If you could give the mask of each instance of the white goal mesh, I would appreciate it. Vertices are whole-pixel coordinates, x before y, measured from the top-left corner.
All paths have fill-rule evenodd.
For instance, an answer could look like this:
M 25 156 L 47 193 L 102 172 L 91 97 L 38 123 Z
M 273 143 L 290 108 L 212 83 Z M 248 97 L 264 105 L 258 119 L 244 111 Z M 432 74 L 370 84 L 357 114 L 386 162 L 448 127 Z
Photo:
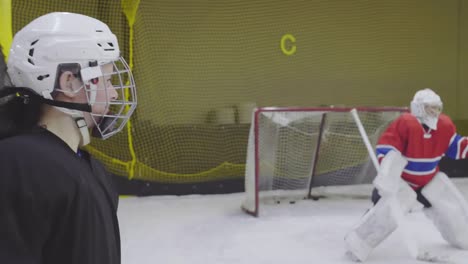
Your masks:
M 352 108 L 338 108 L 327 107 L 323 108 L 259 108 L 254 111 L 252 119 L 247 156 L 245 184 L 246 197 L 242 205 L 243 209 L 247 212 L 257 216 L 259 211 L 259 200 L 271 200 L 313 198 L 312 191 L 313 187 L 358 184 L 371 182 L 375 175 L 376 171 L 363 140 L 366 136 L 373 147 L 381 134 L 391 121 L 404 112 L 407 108 L 356 108 L 359 120 L 355 120 L 351 113 Z M 361 122 L 365 132 L 363 136 L 359 131 L 357 122 Z

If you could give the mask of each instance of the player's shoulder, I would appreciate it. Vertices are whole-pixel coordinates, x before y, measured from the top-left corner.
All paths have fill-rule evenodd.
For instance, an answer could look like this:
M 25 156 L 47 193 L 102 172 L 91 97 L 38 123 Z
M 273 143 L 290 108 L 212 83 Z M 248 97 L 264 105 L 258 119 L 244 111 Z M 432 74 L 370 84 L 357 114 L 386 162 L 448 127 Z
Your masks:
M 395 121 L 400 127 L 401 125 L 410 127 L 415 126 L 419 127 L 420 125 L 420 123 L 416 117 L 410 113 L 402 113 Z
M 50 132 L 43 131 L 35 131 L 27 133 L 20 134 L 5 138 L 0 141 L 0 155 L 19 156 L 26 158 L 32 156 L 38 159 L 45 157 L 52 154 L 55 155 L 59 155 L 59 153 L 55 153 L 60 149 L 49 134 Z
M 440 124 L 449 125 L 453 125 L 453 123 L 452 119 L 448 116 L 444 114 L 440 114 L 439 116 L 439 120 L 438 122 L 442 123 Z
M 412 122 L 417 121 L 417 118 L 415 116 L 410 113 L 402 113 L 397 120 L 404 121 Z
M 444 130 L 451 131 L 450 133 L 454 133 L 456 129 L 455 126 L 455 125 L 450 117 L 444 114 L 440 114 L 439 117 L 439 119 L 437 125 L 437 130 L 442 131 Z
M 401 133 L 408 133 L 411 131 L 420 131 L 421 129 L 421 123 L 413 114 L 409 113 L 402 113 L 399 117 L 394 120 L 392 124 L 390 129 L 393 129 L 398 131 Z
M 33 151 L 41 151 L 40 145 L 42 145 L 40 141 L 36 140 L 36 136 L 31 134 L 27 133 L 29 134 L 24 134 L 14 135 L 0 140 L 0 155 L 3 155 L 3 153 L 8 153 L 8 155 L 13 155 L 17 153 L 27 156 L 29 154 Z
M 19 135 L 14 135 L 6 137 L 0 140 L 0 145 L 4 147 L 9 146 L 23 146 L 28 145 L 27 142 L 30 138 L 30 135 L 28 134 L 17 134 Z

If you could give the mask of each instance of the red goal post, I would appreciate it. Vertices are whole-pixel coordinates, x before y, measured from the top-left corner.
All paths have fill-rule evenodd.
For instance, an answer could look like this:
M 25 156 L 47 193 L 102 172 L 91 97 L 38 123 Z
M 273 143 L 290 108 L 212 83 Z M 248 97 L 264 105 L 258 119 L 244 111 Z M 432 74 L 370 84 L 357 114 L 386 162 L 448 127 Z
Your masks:
M 280 201 L 284 199 L 294 200 L 308 198 L 314 198 L 313 191 L 316 187 L 350 185 L 366 183 L 370 183 L 376 173 L 375 166 L 376 160 L 374 152 L 375 145 L 379 137 L 388 125 L 403 112 L 409 111 L 406 107 L 318 107 L 314 108 L 270 107 L 254 109 L 252 116 L 252 123 L 249 135 L 245 179 L 245 198 L 242 204 L 244 211 L 255 216 L 259 215 L 260 201 L 273 200 Z

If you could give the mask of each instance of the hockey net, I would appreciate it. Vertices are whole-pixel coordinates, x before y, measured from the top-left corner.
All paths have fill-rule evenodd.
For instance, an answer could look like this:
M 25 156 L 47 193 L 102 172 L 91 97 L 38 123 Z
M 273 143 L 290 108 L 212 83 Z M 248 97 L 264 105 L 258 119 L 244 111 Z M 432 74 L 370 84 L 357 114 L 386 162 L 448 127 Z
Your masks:
M 375 164 L 376 160 L 373 150 L 379 137 L 391 121 L 407 110 L 406 108 L 344 108 L 325 107 L 321 108 L 258 108 L 253 113 L 248 145 L 246 166 L 245 189 L 246 196 L 241 207 L 247 212 L 258 217 L 260 202 L 303 199 L 310 198 L 318 198 L 327 193 L 324 187 L 350 185 L 370 183 L 376 174 Z M 346 188 L 339 188 L 345 192 Z M 346 196 L 347 192 L 340 194 Z

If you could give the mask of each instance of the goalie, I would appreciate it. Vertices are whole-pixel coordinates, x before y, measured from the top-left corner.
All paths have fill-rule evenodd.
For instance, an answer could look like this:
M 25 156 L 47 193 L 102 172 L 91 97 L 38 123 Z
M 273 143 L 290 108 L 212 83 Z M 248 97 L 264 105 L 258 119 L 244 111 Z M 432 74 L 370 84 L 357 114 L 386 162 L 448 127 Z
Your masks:
M 438 165 L 442 157 L 446 156 L 453 159 L 465 159 L 468 151 L 468 138 L 457 135 L 455 126 L 449 117 L 442 113 L 442 102 L 439 96 L 429 88 L 417 91 L 411 103 L 411 113 L 403 114 L 391 124 L 382 135 L 378 142 L 376 150 L 380 165 L 377 176 L 373 183 L 375 187 L 372 195 L 373 207 L 360 220 L 356 227 L 344 237 L 347 249 L 347 253 L 354 261 L 365 261 L 373 249 L 389 236 L 398 226 L 400 217 L 416 206 L 424 207 L 424 214 L 430 219 L 446 241 L 452 246 L 462 249 L 468 249 L 468 204 L 452 182 L 445 173 L 439 171 Z M 416 247 L 416 257 L 421 256 Z

